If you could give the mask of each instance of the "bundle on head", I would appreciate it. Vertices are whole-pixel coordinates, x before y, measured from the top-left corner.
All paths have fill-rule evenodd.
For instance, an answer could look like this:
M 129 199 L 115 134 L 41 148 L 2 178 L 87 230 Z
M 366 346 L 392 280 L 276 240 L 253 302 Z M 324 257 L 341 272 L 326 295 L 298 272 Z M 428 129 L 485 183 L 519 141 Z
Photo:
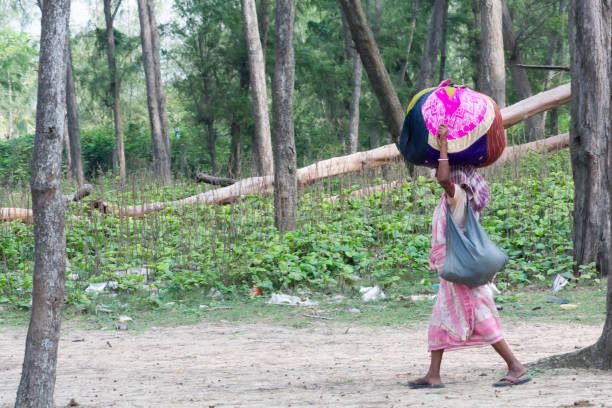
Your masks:
M 437 167 L 439 155 L 437 136 L 437 129 L 440 124 L 446 124 L 448 128 L 448 156 L 450 165 L 463 165 L 468 164 L 480 167 L 491 165 L 500 157 L 506 145 L 506 139 L 500 111 L 495 102 L 488 96 L 466 88 L 447 86 L 450 80 L 445 80 L 439 87 L 426 89 L 415 95 L 409 104 L 400 139 L 399 149 L 407 162 L 428 167 Z

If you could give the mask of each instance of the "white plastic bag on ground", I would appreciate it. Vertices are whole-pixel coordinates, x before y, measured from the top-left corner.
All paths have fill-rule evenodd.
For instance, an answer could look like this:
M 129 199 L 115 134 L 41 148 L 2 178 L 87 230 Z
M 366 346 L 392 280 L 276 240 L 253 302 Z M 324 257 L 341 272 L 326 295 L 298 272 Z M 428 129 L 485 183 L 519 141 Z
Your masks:
M 385 294 L 379 286 L 375 286 L 373 287 L 362 287 L 360 288 L 360 292 L 362 295 L 362 300 L 365 302 L 375 301 L 386 298 Z
M 291 296 L 286 294 L 278 293 L 272 293 L 270 300 L 266 303 L 271 304 L 283 305 L 302 306 L 310 306 L 317 305 L 319 302 L 309 300 L 308 298 L 302 298 L 295 296 Z

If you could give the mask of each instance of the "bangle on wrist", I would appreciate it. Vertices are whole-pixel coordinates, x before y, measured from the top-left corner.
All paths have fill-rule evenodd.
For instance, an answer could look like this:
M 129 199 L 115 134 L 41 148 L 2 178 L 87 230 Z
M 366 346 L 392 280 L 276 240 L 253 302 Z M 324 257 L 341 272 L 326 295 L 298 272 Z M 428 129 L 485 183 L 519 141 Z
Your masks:
M 439 158 L 438 161 L 449 161 L 449 159 L 447 158 Z

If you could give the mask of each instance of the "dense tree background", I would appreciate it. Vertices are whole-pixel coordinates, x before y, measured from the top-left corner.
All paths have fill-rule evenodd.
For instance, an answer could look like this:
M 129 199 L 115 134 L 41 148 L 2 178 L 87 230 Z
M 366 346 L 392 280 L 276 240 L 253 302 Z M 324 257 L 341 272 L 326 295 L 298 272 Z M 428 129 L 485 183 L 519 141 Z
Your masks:
M 167 95 L 173 173 L 200 171 L 227 175 L 233 130 L 240 138 L 241 177 L 253 174 L 252 152 L 253 114 L 248 86 L 240 78 L 249 72 L 239 0 L 177 0 L 159 6 L 158 18 L 162 57 L 162 74 Z M 353 61 L 347 53 L 339 3 L 335 0 L 313 0 L 297 3 L 295 26 L 295 138 L 298 167 L 326 158 L 346 153 L 349 127 Z M 21 2 L 13 9 L 2 1 L 0 17 L 4 27 L 0 32 L 0 135 L 0 172 L 5 180 L 27 176 L 33 129 L 37 54 L 37 36 L 22 31 L 22 23 L 34 20 L 36 5 Z M 106 50 L 104 15 L 101 2 L 91 8 L 88 23 L 72 30 L 72 51 L 82 133 L 83 155 L 86 177 L 113 170 L 114 127 Z M 434 0 L 420 0 L 416 8 L 413 0 L 365 0 L 362 4 L 387 68 L 404 108 L 415 93 Z M 115 49 L 120 82 L 125 138 L 125 153 L 128 172 L 153 169 L 137 8 L 127 3 L 122 4 L 115 21 Z M 525 1 L 508 0 L 521 57 L 525 64 L 569 64 L 566 0 Z M 441 75 L 477 88 L 480 32 L 471 0 L 449 1 L 443 66 L 438 52 L 433 70 L 435 84 Z M 389 142 L 378 103 L 364 74 L 360 100 L 359 137 L 358 151 Z M 568 73 L 527 70 L 533 94 L 569 80 Z M 559 114 L 547 115 L 546 135 L 568 130 L 568 108 L 561 108 Z M 509 67 L 510 55 L 506 50 L 506 104 L 519 100 Z M 274 50 L 274 2 L 269 2 L 267 48 Z M 269 90 L 274 66 L 274 52 L 266 52 L 266 72 Z M 414 33 L 409 54 L 405 51 L 411 30 L 410 23 L 416 10 Z M 9 114 L 12 118 L 12 131 L 7 141 Z M 400 86 L 398 79 L 404 66 L 407 70 Z M 8 102 L 9 78 L 13 103 Z

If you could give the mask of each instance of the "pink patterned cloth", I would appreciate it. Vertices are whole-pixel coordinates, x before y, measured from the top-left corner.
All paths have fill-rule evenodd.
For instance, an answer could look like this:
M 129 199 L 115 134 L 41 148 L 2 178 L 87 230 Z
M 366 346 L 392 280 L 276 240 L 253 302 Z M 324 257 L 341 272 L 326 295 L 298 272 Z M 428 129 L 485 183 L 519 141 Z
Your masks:
M 489 286 L 485 285 L 473 288 L 440 279 L 440 286 L 436 302 L 430 320 L 428 335 L 428 351 L 454 349 L 478 346 L 495 343 L 503 339 L 501 328 L 497 312 Z M 449 178 L 455 183 L 455 188 L 464 188 L 467 198 L 474 211 L 478 214 L 490 200 L 487 184 L 473 166 L 452 166 Z M 437 271 L 443 266 L 446 254 L 446 229 L 447 195 L 443 194 L 434 212 L 432 224 L 432 248 L 429 260 L 431 269 Z
M 476 128 L 484 119 L 487 111 L 487 100 L 484 95 L 477 92 L 461 88 L 455 88 L 451 98 L 447 92 L 447 88 L 441 87 L 429 96 L 421 108 L 423 118 L 426 126 L 431 134 L 436 135 L 438 126 L 445 123 L 448 127 L 448 140 L 460 139 Z M 476 135 L 479 137 L 483 135 Z

